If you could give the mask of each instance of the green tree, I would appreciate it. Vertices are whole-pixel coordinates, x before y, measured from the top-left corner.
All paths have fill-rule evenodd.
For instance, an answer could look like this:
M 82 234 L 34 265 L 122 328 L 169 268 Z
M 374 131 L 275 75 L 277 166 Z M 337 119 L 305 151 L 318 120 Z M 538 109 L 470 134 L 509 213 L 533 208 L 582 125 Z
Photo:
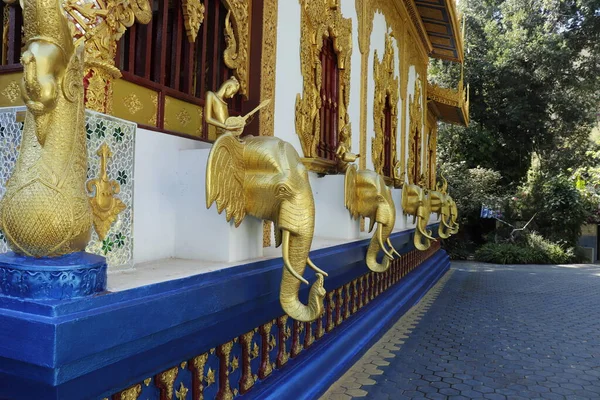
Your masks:
M 467 53 L 465 57 L 465 80 L 471 84 L 471 125 L 467 128 L 444 125 L 439 131 L 440 157 L 443 162 L 466 162 L 469 168 L 480 166 L 498 171 L 502 174 L 505 184 L 521 182 L 527 175 L 533 153 L 538 154 L 544 170 L 555 175 L 586 163 L 586 151 L 590 147 L 589 137 L 600 102 L 600 0 L 472 0 L 460 2 L 467 20 Z M 460 76 L 460 68 L 437 60 L 431 66 L 431 79 L 442 85 L 455 85 Z

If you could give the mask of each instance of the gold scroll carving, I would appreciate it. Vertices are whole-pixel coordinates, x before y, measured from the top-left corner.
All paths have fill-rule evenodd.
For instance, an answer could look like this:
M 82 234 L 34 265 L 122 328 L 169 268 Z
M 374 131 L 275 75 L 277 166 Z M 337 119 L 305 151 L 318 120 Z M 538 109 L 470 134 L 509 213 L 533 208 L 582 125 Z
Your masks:
M 352 21 L 342 17 L 340 8 L 337 2 L 329 0 L 300 0 L 301 8 L 301 71 L 304 82 L 302 95 L 298 94 L 296 101 L 296 131 L 300 139 L 306 165 L 313 171 L 323 173 L 331 172 L 331 167 L 322 164 L 317 161 L 317 148 L 320 132 L 320 118 L 321 98 L 320 94 L 322 83 L 320 56 L 323 44 L 323 39 L 328 37 L 333 39 L 334 47 L 338 57 L 338 67 L 340 75 L 339 100 L 338 104 L 339 114 L 339 131 L 345 130 L 344 138 L 338 138 L 347 150 L 351 149 L 351 134 L 349 116 L 347 112 L 350 98 L 350 73 L 352 46 Z M 337 169 L 344 169 L 342 164 Z
M 250 32 L 249 27 L 250 21 L 249 17 L 250 13 L 249 8 L 250 1 L 246 0 L 222 0 L 229 11 L 226 17 L 225 32 L 226 42 L 227 46 L 223 53 L 224 61 L 228 68 L 232 69 L 240 84 L 240 88 L 239 93 L 245 96 L 248 96 L 248 84 Z
M 108 159 L 112 157 L 112 153 L 105 142 L 98 150 L 97 154 L 100 158 L 100 176 L 87 182 L 86 185 L 88 192 L 95 194 L 90 199 L 90 204 L 93 215 L 93 224 L 100 240 L 104 240 L 114 222 L 122 211 L 126 209 L 125 205 L 120 199 L 114 196 L 120 193 L 120 186 L 117 181 L 109 179 L 107 169 Z
M 409 149 L 408 172 L 408 182 L 412 184 L 417 184 L 420 178 L 421 162 L 423 120 L 421 85 L 418 79 L 415 83 L 415 93 L 411 96 L 410 103 L 410 112 Z M 415 172 L 416 170 L 420 172 Z
M 190 43 L 195 43 L 199 29 L 204 20 L 205 7 L 203 3 L 199 0 L 182 0 L 182 9 L 185 27 L 187 36 Z
M 87 2 L 83 3 L 78 0 L 64 0 L 63 7 L 70 21 L 71 33 L 76 45 L 85 43 L 85 65 L 84 78 L 87 82 L 86 97 L 86 107 L 95 111 L 112 114 L 112 82 L 120 77 L 121 73 L 114 65 L 118 40 L 121 38 L 127 28 L 132 26 L 136 21 L 143 24 L 149 23 L 152 18 L 152 11 L 149 0 L 140 0 L 128 1 L 124 0 Z
M 381 62 L 375 50 L 374 71 L 375 90 L 373 112 L 375 136 L 372 140 L 372 158 L 375 170 L 378 174 L 383 175 L 383 170 L 387 156 L 392 158 L 390 165 L 394 166 L 397 162 L 396 151 L 396 145 L 398 116 L 399 84 L 398 79 L 395 75 L 394 49 L 393 49 L 391 36 L 387 33 L 385 41 L 385 51 Z M 385 124 L 385 119 L 384 110 L 389 103 L 391 114 L 391 136 L 389 139 L 391 143 L 391 154 L 385 154 L 384 148 Z

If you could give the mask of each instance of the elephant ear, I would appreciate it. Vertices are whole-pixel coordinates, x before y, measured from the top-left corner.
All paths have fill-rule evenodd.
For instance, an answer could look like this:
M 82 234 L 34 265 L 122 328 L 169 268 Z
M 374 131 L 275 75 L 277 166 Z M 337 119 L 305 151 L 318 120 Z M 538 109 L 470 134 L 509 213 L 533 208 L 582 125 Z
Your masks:
M 215 201 L 217 204 L 217 208 L 219 215 L 225 208 L 227 221 L 234 219 L 236 227 L 240 225 L 246 215 L 246 210 L 245 197 L 243 191 L 244 169 L 243 155 L 244 145 L 235 137 L 230 133 L 226 133 L 219 137 L 215 142 L 213 146 L 208 159 L 206 175 L 206 203 L 208 209 Z
M 346 171 L 345 178 L 345 204 L 346 208 L 350 211 L 351 215 L 354 219 L 358 218 L 359 214 L 358 210 L 357 181 L 358 173 L 355 165 L 349 165 Z

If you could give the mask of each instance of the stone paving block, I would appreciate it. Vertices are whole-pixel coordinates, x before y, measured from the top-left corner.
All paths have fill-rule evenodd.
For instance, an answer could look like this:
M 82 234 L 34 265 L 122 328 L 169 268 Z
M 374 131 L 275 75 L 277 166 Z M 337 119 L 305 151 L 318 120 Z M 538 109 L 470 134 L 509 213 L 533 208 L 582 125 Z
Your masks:
M 348 390 L 346 393 L 351 396 L 354 397 L 366 397 L 368 393 L 364 390 L 358 389 L 351 389 L 353 390 Z
M 461 400 L 478 398 L 519 400 L 528 399 L 600 399 L 600 358 L 597 350 L 600 346 L 600 280 L 600 266 L 498 266 L 473 263 L 453 263 L 452 274 L 445 277 L 424 298 L 393 326 L 375 346 L 348 373 L 376 384 L 361 386 L 360 390 L 368 392 L 366 398 L 376 400 L 430 397 Z

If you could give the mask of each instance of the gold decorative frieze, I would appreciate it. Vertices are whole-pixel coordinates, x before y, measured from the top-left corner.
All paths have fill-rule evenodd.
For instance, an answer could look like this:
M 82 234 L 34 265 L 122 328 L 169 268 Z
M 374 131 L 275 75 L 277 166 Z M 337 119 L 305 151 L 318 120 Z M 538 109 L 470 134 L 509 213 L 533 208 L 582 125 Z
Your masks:
M 372 140 L 372 157 L 374 169 L 378 174 L 383 175 L 383 169 L 386 163 L 386 158 L 391 157 L 390 166 L 395 166 L 397 162 L 397 153 L 396 146 L 398 115 L 399 87 L 399 81 L 395 74 L 395 58 L 391 35 L 388 33 L 385 39 L 385 51 L 383 57 L 380 61 L 376 50 L 375 52 L 373 70 L 375 84 L 375 88 L 373 112 L 375 137 Z M 390 140 L 391 154 L 385 154 L 384 148 L 386 125 L 386 120 L 385 111 L 387 105 L 391 114 L 391 126 L 389 130 L 391 135 L 387 140 Z
M 223 53 L 224 61 L 228 68 L 232 69 L 240 84 L 240 88 L 239 93 L 248 97 L 248 86 L 250 34 L 249 28 L 250 22 L 250 1 L 244 0 L 222 0 L 229 11 L 226 17 L 225 30 L 225 37 L 227 46 Z
M 16 103 L 16 101 L 20 98 L 21 94 L 20 88 L 19 84 L 15 81 L 11 81 L 2 91 L 1 94 L 12 104 Z
M 113 112 L 114 116 L 122 119 L 131 121 L 139 124 L 156 126 L 156 120 L 158 109 L 158 93 L 152 90 L 122 79 L 119 79 L 112 84 L 113 90 L 113 101 L 115 105 Z
M 137 0 L 132 2 L 124 0 L 109 1 L 83 2 L 79 0 L 65 0 L 62 5 L 71 23 L 70 28 L 76 45 L 85 44 L 85 70 L 84 75 L 86 83 L 86 107 L 98 112 L 111 113 L 113 101 L 112 96 L 113 90 L 112 83 L 121 76 L 119 69 L 115 67 L 114 63 L 117 47 L 117 43 L 127 29 L 133 25 L 136 21 L 143 24 L 149 23 L 152 18 L 152 8 L 148 0 Z
M 204 20 L 205 7 L 201 0 L 182 0 L 182 9 L 185 27 L 187 36 L 190 43 L 195 43 L 200 27 Z
M 301 71 L 304 82 L 302 95 L 298 94 L 296 101 L 295 118 L 296 132 L 299 136 L 307 167 L 315 172 L 326 173 L 334 169 L 343 169 L 343 165 L 333 166 L 318 159 L 317 151 L 320 135 L 320 110 L 322 102 L 320 93 L 323 83 L 321 73 L 320 55 L 325 38 L 332 38 L 337 57 L 339 74 L 339 96 L 338 103 L 339 117 L 338 124 L 340 131 L 345 130 L 345 134 L 340 136 L 338 145 L 343 145 L 347 150 L 351 149 L 351 133 L 349 121 L 348 108 L 350 96 L 350 73 L 352 46 L 352 19 L 343 18 L 338 4 L 329 0 L 300 0 L 301 8 Z
M 19 82 L 20 82 L 23 74 L 22 72 L 18 72 L 14 73 L 0 74 L 0 107 L 11 107 L 23 105 L 24 103 L 22 99 L 21 94 Z
M 202 137 L 203 119 L 203 108 L 200 106 L 167 96 L 165 100 L 164 123 L 164 129 L 196 137 Z

